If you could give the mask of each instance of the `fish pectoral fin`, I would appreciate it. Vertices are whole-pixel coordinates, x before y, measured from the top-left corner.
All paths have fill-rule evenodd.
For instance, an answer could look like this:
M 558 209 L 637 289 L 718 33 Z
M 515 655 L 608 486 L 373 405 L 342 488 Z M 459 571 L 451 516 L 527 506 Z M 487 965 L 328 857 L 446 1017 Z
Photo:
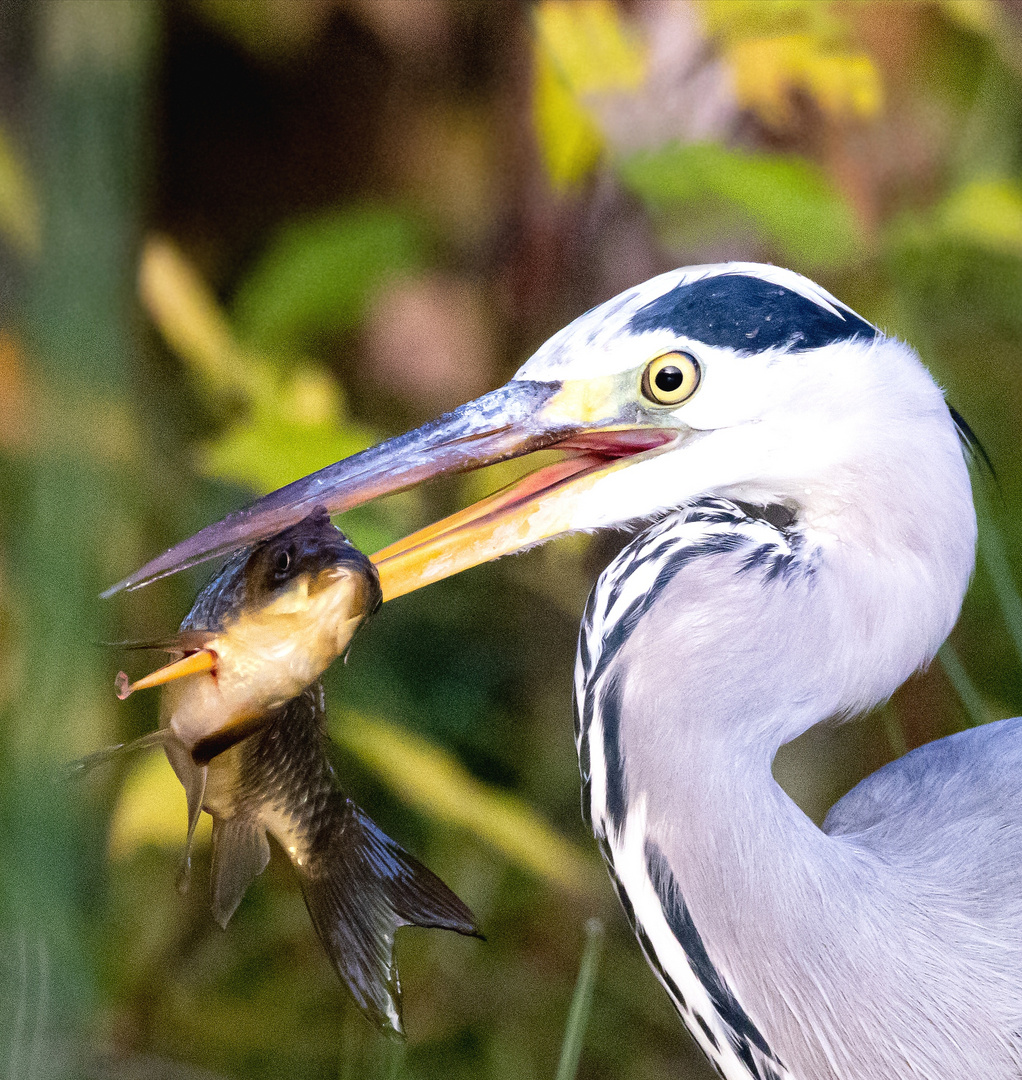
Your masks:
M 464 935 L 480 936 L 471 911 L 441 880 L 393 841 L 355 804 L 347 799 L 346 813 L 337 815 L 334 831 L 309 865 L 295 865 L 312 922 L 333 964 L 364 1013 L 381 1027 L 402 1034 L 400 985 L 394 953 L 394 939 L 397 928 L 410 925 L 451 930 Z
M 266 867 L 270 858 L 270 849 L 265 829 L 255 821 L 244 817 L 226 818 L 214 817 L 212 840 L 213 847 L 211 879 L 212 913 L 219 925 L 225 929 L 251 883 Z
M 111 746 L 95 751 L 64 766 L 65 775 L 69 780 L 86 774 L 96 767 L 104 764 L 116 758 L 139 750 L 165 746 L 168 736 L 166 729 L 160 729 L 140 737 L 130 742 Z

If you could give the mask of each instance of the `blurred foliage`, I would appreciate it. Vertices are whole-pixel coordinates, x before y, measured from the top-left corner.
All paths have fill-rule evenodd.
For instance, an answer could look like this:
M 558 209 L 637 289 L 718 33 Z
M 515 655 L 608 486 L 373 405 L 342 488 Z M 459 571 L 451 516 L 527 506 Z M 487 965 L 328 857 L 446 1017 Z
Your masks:
M 425 241 L 409 215 L 398 210 L 384 207 L 347 209 L 289 225 L 281 230 L 235 292 L 234 320 L 242 339 L 256 347 L 285 354 L 320 337 L 351 329 L 363 318 L 368 300 L 391 277 L 421 269 L 426 260 Z
M 596 164 L 604 144 L 600 131 L 584 105 L 587 97 L 610 91 L 635 89 L 641 82 L 644 74 L 643 48 L 610 0 L 544 0 L 534 9 L 535 43 L 533 104 L 536 129 L 549 177 L 555 186 L 562 188 L 582 180 Z
M 456 0 L 166 0 L 162 3 L 58 0 L 5 7 L 0 46 L 0 523 L 0 809 L 7 838 L 0 889 L 0 1052 L 12 1077 L 246 1077 L 538 1078 L 564 1074 L 635 1079 L 709 1076 L 637 950 L 578 814 L 578 776 L 571 736 L 570 672 L 585 592 L 619 540 L 577 537 L 468 573 L 386 606 L 327 679 L 339 775 L 382 826 L 444 878 L 478 913 L 487 943 L 410 931 L 399 940 L 409 1042 L 400 1048 L 376 1035 L 350 1005 L 317 944 L 285 860 L 274 858 L 223 934 L 209 916 L 203 851 L 187 898 L 173 888 L 185 823 L 181 791 L 159 753 L 117 762 L 72 786 L 52 781 L 63 760 L 153 728 L 157 704 L 143 694 L 117 706 L 109 685 L 120 659 L 93 642 L 161 637 L 181 619 L 201 578 L 190 573 L 104 606 L 95 593 L 162 548 L 250 499 L 502 382 L 553 330 L 617 291 L 674 265 L 734 258 L 778 261 L 815 277 L 868 318 L 915 344 L 994 459 L 998 482 L 980 478 L 981 562 L 959 626 L 937 663 L 870 718 L 836 729 L 814 729 L 782 752 L 776 774 L 815 818 L 855 781 L 900 751 L 970 723 L 1022 712 L 1022 472 L 1017 419 L 1022 407 L 1022 20 L 1015 6 L 990 0 L 835 3 L 819 0 L 674 0 L 646 3 Z M 518 462 L 346 514 L 339 524 L 369 551 L 513 478 Z M 602 964 L 596 962 L 591 917 L 607 925 Z
M 554 834 L 522 801 L 509 792 L 500 792 L 472 778 L 451 755 L 408 731 L 381 720 L 362 716 L 349 716 L 331 728 L 333 736 L 344 747 L 385 780 L 400 798 L 410 805 L 419 808 L 438 822 L 467 829 L 488 843 L 509 860 L 578 897 L 592 890 L 595 876 L 587 858 L 572 845 Z
M 39 245 L 39 212 L 34 193 L 22 159 L 12 144 L 8 133 L 0 126 L 0 231 L 16 249 L 24 253 L 37 253 Z
M 623 185 L 642 200 L 666 238 L 679 231 L 691 237 L 702 220 L 708 237 L 724 228 L 737 235 L 753 230 L 776 250 L 785 263 L 801 265 L 815 272 L 842 267 L 862 252 L 861 231 L 853 213 L 822 169 L 800 157 L 750 153 L 713 144 L 691 144 L 671 146 L 631 156 L 620 163 L 618 170 Z
M 726 0 L 702 0 L 708 32 L 722 43 L 734 74 L 736 96 L 739 104 L 756 112 L 768 124 L 779 128 L 792 120 L 792 97 L 802 93 L 815 103 L 827 117 L 839 120 L 849 117 L 868 120 L 881 112 L 882 96 L 879 72 L 868 54 L 847 49 L 848 24 L 834 5 L 808 0 L 748 0 L 740 6 Z

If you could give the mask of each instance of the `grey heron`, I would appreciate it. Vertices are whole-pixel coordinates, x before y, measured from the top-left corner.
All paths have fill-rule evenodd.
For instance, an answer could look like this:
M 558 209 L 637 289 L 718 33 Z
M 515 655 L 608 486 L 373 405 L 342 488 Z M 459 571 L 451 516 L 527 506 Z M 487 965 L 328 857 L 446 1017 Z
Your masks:
M 769 264 L 733 263 L 676 270 L 633 288 L 583 315 L 543 345 L 506 385 L 435 421 L 285 487 L 166 552 L 113 589 L 130 588 L 274 533 L 322 503 L 335 512 L 445 472 L 463 471 L 551 446 L 566 452 L 560 461 L 375 555 L 386 599 L 569 531 L 638 526 L 638 532 L 596 582 L 583 618 L 575 677 L 576 731 L 586 810 L 641 948 L 698 1043 L 727 1080 L 939 1080 L 1022 1077 L 1022 717 L 974 729 L 922 746 L 865 779 L 835 805 L 819 829 L 776 783 L 770 767 L 778 748 L 822 720 L 851 717 L 878 704 L 933 657 L 956 621 L 975 560 L 976 522 L 960 431 L 937 386 L 909 345 L 882 333 L 816 284 Z

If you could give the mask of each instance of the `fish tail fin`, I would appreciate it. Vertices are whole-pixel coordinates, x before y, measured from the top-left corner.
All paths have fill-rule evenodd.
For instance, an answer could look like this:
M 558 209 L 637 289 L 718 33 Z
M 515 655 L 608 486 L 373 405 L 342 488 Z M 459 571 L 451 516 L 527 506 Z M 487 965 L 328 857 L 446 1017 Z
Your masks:
M 334 966 L 364 1013 L 381 1027 L 402 1035 L 400 983 L 394 953 L 394 934 L 399 927 L 409 925 L 451 930 L 464 935 L 479 936 L 474 917 L 465 904 L 435 875 L 395 843 L 355 804 L 347 799 L 345 808 L 328 836 L 315 845 L 315 854 L 305 866 L 296 865 L 308 909 L 316 930 Z
M 224 930 L 251 883 L 266 867 L 270 858 L 270 849 L 265 828 L 250 818 L 242 816 L 227 819 L 215 816 L 213 821 L 211 887 L 213 916 Z

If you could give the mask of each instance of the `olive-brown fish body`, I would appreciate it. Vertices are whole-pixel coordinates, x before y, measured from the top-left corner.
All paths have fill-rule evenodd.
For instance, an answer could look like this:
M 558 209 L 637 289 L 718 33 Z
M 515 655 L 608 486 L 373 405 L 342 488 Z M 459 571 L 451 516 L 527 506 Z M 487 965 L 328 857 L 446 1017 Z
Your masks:
M 189 807 L 188 850 L 202 810 L 213 817 L 212 908 L 216 920 L 225 927 L 252 881 L 270 861 L 269 834 L 285 849 L 296 871 L 313 924 L 333 964 L 364 1012 L 386 1029 L 401 1031 L 400 988 L 394 953 L 394 933 L 403 924 L 448 929 L 464 934 L 477 934 L 472 913 L 441 881 L 387 836 L 342 790 L 329 760 L 321 674 L 330 661 L 346 650 L 356 629 L 380 604 L 379 584 L 374 565 L 331 524 L 325 510 L 233 558 L 202 591 L 181 626 L 181 642 L 198 643 L 218 655 L 214 669 L 167 683 L 161 710 L 162 745 L 185 790 Z
M 401 1031 L 400 986 L 394 952 L 395 931 L 404 924 L 440 928 L 472 935 L 477 933 L 472 913 L 444 883 L 382 832 L 342 790 L 329 760 L 322 688 L 317 683 L 274 712 L 264 726 L 209 761 L 202 808 L 213 817 L 212 903 L 214 917 L 225 928 L 253 878 L 265 868 L 270 856 L 267 833 L 284 848 L 298 876 L 309 913 L 326 952 L 362 1010 L 384 1028 Z

